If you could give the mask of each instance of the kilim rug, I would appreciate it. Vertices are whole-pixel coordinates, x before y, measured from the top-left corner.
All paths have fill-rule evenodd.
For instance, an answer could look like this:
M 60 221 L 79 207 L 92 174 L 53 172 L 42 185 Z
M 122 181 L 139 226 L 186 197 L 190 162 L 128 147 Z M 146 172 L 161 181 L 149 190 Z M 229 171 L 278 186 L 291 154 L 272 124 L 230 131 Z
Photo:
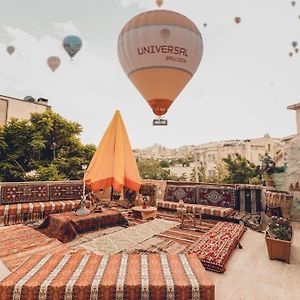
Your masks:
M 13 270 L 25 261 L 32 255 L 37 253 L 41 254 L 45 253 L 70 253 L 71 249 L 55 239 L 50 238 L 37 231 L 32 228 L 22 225 L 16 225 L 7 227 L 1 229 L 0 234 L 0 257 L 9 270 Z
M 136 244 L 136 245 L 152 237 L 168 230 L 177 226 L 180 223 L 159 219 L 155 219 L 149 222 L 131 227 L 106 235 L 107 236 L 97 238 L 92 241 L 82 244 L 81 247 L 95 252 L 99 254 L 114 254 L 119 252 Z

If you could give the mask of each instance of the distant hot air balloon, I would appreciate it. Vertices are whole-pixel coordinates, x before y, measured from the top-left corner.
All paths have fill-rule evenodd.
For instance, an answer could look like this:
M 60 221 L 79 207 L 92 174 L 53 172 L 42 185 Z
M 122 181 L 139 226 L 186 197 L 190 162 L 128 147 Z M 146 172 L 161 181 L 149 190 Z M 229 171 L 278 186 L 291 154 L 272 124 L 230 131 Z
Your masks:
M 296 5 L 296 1 L 291 1 L 291 5 L 294 6 Z
M 8 54 L 11 55 L 14 53 L 15 49 L 15 47 L 13 46 L 7 46 L 6 51 L 7 49 Z
M 63 42 L 63 46 L 65 50 L 72 59 L 81 48 L 82 46 L 82 40 L 77 36 L 68 36 L 64 38 Z
M 206 27 L 207 27 L 207 23 L 204 23 L 203 26 Z
M 297 41 L 293 41 L 292 44 L 292 45 L 294 48 L 297 47 L 298 44 Z
M 235 23 L 239 24 L 241 22 L 241 18 L 239 17 L 235 17 L 235 20 L 234 18 Z
M 293 53 L 291 52 L 289 52 L 289 56 L 292 57 L 293 55 Z
M 299 51 L 299 49 L 295 47 L 295 50 L 294 48 L 295 53 L 298 53 Z
M 161 7 L 163 3 L 163 0 L 156 0 L 156 3 L 158 7 Z
M 60 58 L 56 56 L 51 56 L 47 59 L 47 63 L 50 69 L 54 72 L 55 72 L 55 70 L 59 67 L 60 63 Z
M 131 81 L 143 96 L 151 107 L 155 115 L 160 116 L 165 115 L 168 109 L 182 90 L 190 80 L 196 71 L 202 58 L 203 46 L 201 34 L 195 24 L 186 17 L 176 12 L 164 10 L 153 10 L 137 15 L 126 24 L 120 33 L 118 40 L 118 54 L 120 62 L 125 72 Z

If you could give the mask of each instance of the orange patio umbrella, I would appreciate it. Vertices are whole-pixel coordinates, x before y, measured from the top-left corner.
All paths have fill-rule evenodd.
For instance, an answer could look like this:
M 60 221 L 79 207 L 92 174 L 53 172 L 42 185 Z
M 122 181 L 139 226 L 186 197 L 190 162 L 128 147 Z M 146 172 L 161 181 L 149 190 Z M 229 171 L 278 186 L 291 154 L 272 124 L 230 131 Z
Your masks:
M 89 165 L 84 178 L 85 183 L 94 191 L 98 191 L 101 189 L 112 186 L 115 191 L 120 192 L 124 186 L 134 191 L 139 191 L 141 185 L 141 181 L 136 162 L 130 143 L 127 132 L 122 119 L 120 112 L 117 110 L 100 143 Z

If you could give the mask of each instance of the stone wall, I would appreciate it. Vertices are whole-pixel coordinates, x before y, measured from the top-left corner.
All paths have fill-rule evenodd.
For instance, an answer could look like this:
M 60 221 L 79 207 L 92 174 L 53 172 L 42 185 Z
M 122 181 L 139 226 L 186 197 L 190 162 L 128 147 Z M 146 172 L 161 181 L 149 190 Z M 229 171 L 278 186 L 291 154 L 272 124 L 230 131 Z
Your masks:
M 300 184 L 300 135 L 298 135 L 292 139 L 288 140 L 285 145 L 285 150 L 287 165 L 287 169 L 284 173 L 274 174 L 273 178 L 275 182 L 275 186 L 276 190 L 288 191 L 294 196 L 293 203 L 291 214 L 292 220 L 296 221 L 300 221 L 300 190 L 299 186 Z

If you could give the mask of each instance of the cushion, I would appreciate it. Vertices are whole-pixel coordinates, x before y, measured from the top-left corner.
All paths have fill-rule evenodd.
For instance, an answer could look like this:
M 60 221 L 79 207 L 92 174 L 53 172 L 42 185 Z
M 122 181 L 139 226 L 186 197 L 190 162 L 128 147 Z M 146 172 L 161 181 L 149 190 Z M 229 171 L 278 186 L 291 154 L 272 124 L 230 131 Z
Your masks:
M 200 237 L 201 238 L 188 248 L 188 253 L 192 253 L 197 255 L 200 259 L 205 268 L 212 271 L 221 273 L 225 272 L 225 265 L 230 255 L 235 248 L 244 232 L 245 231 L 244 226 L 237 224 L 232 223 L 218 222 L 211 230 Z
M 184 206 L 188 212 L 193 212 L 210 215 L 213 216 L 226 217 L 230 215 L 234 212 L 234 208 L 227 208 L 221 207 L 211 206 L 196 204 L 185 204 Z M 177 208 L 179 204 L 176 202 L 158 200 L 157 203 L 157 207 L 159 208 L 163 208 L 173 210 L 177 210 Z
M 109 256 L 102 256 L 94 254 L 78 254 L 64 255 L 58 254 L 34 255 L 19 268 L 0 283 L 0 295 L 5 299 L 19 299 L 22 294 L 22 300 L 41 299 L 76 299 L 95 299 L 168 299 L 194 299 L 201 299 L 214 300 L 215 288 L 207 273 L 196 255 L 185 254 L 177 255 L 155 254 L 128 254 L 117 254 Z

